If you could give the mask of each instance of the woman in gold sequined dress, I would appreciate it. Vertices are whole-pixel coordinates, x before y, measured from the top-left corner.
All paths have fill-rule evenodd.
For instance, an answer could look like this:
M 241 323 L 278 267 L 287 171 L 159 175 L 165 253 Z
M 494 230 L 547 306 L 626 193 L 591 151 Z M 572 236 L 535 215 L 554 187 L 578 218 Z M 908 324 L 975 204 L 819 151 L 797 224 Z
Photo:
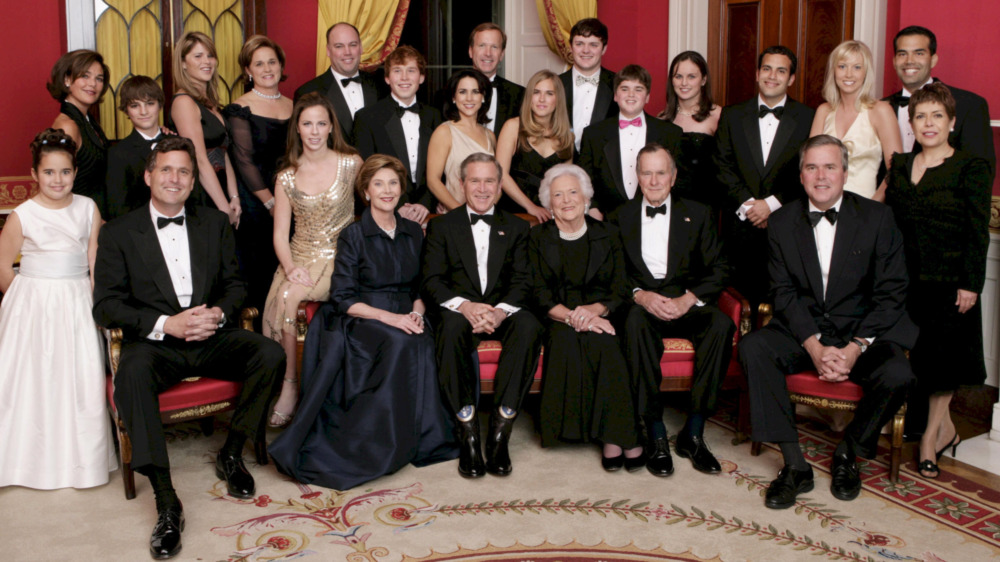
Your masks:
M 361 160 L 356 151 L 343 140 L 332 106 L 324 97 L 314 93 L 302 97 L 294 106 L 291 122 L 295 124 L 295 134 L 289 134 L 283 171 L 279 172 L 275 192 L 274 225 L 274 245 L 279 264 L 266 301 L 263 321 L 265 334 L 281 343 L 287 354 L 287 364 L 282 389 L 269 423 L 273 427 L 284 427 L 291 420 L 298 398 L 298 381 L 295 358 L 295 321 L 297 306 L 304 300 L 324 301 L 328 299 L 337 241 L 340 232 L 354 220 L 354 204 L 353 185 Z M 295 232 L 289 241 L 290 226 L 294 216 Z

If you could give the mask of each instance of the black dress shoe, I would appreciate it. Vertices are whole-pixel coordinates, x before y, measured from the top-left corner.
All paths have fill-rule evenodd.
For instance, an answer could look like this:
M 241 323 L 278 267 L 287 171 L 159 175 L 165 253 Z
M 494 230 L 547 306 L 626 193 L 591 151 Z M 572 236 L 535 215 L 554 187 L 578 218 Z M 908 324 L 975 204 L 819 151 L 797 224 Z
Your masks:
M 614 457 L 608 457 L 602 456 L 601 463 L 602 467 L 605 471 L 612 472 L 620 470 L 625 464 L 625 457 L 624 452 Z
M 695 469 L 701 472 L 709 474 L 716 474 L 721 472 L 721 467 L 716 458 L 712 455 L 702 437 L 698 436 L 686 436 L 682 433 L 677 438 L 675 445 L 675 450 L 680 457 L 689 458 Z
M 490 419 L 490 429 L 487 437 L 486 448 L 486 471 L 497 476 L 508 476 L 512 471 L 512 466 L 509 454 L 508 445 L 514 421 L 514 418 L 506 418 L 494 411 Z
M 158 519 L 150 539 L 150 553 L 153 559 L 165 559 L 173 557 L 181 551 L 181 533 L 184 527 L 184 519 L 182 507 L 174 509 L 167 509 L 158 513 Z
M 220 452 L 217 457 L 215 469 L 217 477 L 226 481 L 228 494 L 233 497 L 239 499 L 253 499 L 255 491 L 255 484 L 252 476 L 247 470 L 244 464 L 242 457 L 227 455 Z
M 624 461 L 625 469 L 629 472 L 633 472 L 638 471 L 645 467 L 648 459 L 647 453 L 643 450 L 639 456 L 632 458 L 626 457 Z
M 860 493 L 862 486 L 859 470 L 856 460 L 850 459 L 848 456 L 835 454 L 832 459 L 831 478 L 831 492 L 834 497 L 843 501 L 849 501 L 855 499 Z
M 646 449 L 647 459 L 645 465 L 648 471 L 656 476 L 665 477 L 672 475 L 674 471 L 673 463 L 668 442 L 666 438 L 657 438 L 651 440 Z
M 480 444 L 480 427 L 478 419 L 478 414 L 474 414 L 469 421 L 458 421 L 457 426 L 459 434 L 459 461 L 458 470 L 461 476 L 468 478 L 478 478 L 484 476 L 486 471 Z
M 765 507 L 773 509 L 785 509 L 794 505 L 798 494 L 811 491 L 814 487 L 814 478 L 812 466 L 805 470 L 797 470 L 785 465 L 779 472 L 776 478 L 772 481 L 765 494 Z

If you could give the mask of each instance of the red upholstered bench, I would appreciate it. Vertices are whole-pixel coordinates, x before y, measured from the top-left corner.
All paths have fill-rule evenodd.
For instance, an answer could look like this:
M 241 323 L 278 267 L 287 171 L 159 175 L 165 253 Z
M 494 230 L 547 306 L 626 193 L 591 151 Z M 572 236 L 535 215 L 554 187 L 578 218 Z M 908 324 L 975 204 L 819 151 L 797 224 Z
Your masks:
M 200 419 L 203 433 L 207 436 L 212 434 L 214 427 L 214 415 L 234 409 L 242 387 L 241 383 L 208 378 L 193 377 L 184 380 L 160 394 L 159 401 L 161 419 L 164 424 Z M 122 341 L 122 332 L 119 328 L 104 331 L 107 339 L 110 371 L 106 379 L 106 389 L 109 408 L 115 425 L 126 498 L 131 500 L 136 496 L 134 475 L 131 465 L 132 452 L 130 440 L 123 422 L 118 416 L 114 399 L 114 377 L 119 365 Z M 241 328 L 252 330 L 253 320 L 259 314 L 255 308 L 243 309 L 241 316 Z M 268 463 L 265 443 L 262 436 L 254 445 L 257 463 L 263 465 Z

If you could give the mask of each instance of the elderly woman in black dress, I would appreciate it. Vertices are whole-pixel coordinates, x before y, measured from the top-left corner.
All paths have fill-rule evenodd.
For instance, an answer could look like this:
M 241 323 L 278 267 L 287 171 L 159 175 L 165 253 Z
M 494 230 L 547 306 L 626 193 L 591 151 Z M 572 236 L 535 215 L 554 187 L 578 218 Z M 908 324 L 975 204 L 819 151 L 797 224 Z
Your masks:
M 980 295 L 984 286 L 991 196 L 989 164 L 985 160 L 954 148 L 949 143 L 949 134 L 955 123 L 955 102 L 946 85 L 934 82 L 913 93 L 908 108 L 911 125 L 922 151 L 894 155 L 886 201 L 892 206 L 903 234 L 910 281 L 908 300 L 910 314 L 920 327 L 920 334 L 910 356 L 923 399 L 929 396 L 928 420 L 919 448 L 919 471 L 925 478 L 936 478 L 940 472 L 936 463 L 948 447 L 954 453 L 960 439 L 949 412 L 950 400 L 959 385 L 980 385 L 986 378 L 984 357 Z
M 642 468 L 636 416 L 629 385 L 628 368 L 620 348 L 612 318 L 624 302 L 627 293 L 623 252 L 617 228 L 587 216 L 593 191 L 590 179 L 581 167 L 571 164 L 558 164 L 547 171 L 540 186 L 539 199 L 554 218 L 530 230 L 529 253 L 535 275 L 534 284 L 540 312 L 547 317 L 543 382 L 540 421 L 543 447 L 562 442 L 603 442 L 602 466 L 609 472 L 627 466 L 630 471 Z
M 443 405 L 437 380 L 433 332 L 424 320 L 425 306 L 417 294 L 423 233 L 420 225 L 401 216 L 395 211 L 408 177 L 403 164 L 394 157 L 374 154 L 359 169 L 355 193 L 369 205 L 360 219 L 344 229 L 339 237 L 329 301 L 318 310 L 310 326 L 304 348 L 302 380 L 304 394 L 295 418 L 269 449 L 280 469 L 302 482 L 345 490 L 411 464 L 422 466 L 458 457 L 450 420 Z
M 52 68 L 50 80 L 46 86 L 51 96 L 60 103 L 60 112 L 52 124 L 52 128 L 62 130 L 74 140 L 78 148 L 76 156 L 77 172 L 73 187 L 74 193 L 87 196 L 94 200 L 104 217 L 108 217 L 105 182 L 107 163 L 108 140 L 98 121 L 88 115 L 90 108 L 99 103 L 109 88 L 109 70 L 101 54 L 91 50 L 80 49 L 69 52 L 60 57 Z

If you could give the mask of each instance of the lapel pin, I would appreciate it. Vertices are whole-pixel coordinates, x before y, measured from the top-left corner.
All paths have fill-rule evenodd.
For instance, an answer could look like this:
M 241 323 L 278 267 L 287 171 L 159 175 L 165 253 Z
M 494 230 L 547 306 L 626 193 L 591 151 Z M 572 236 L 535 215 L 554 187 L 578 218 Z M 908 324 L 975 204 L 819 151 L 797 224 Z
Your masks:
M 501 230 L 497 232 L 499 236 L 504 236 L 505 234 L 505 232 Z
M 689 217 L 685 217 L 684 220 L 686 222 L 691 222 L 690 218 Z

